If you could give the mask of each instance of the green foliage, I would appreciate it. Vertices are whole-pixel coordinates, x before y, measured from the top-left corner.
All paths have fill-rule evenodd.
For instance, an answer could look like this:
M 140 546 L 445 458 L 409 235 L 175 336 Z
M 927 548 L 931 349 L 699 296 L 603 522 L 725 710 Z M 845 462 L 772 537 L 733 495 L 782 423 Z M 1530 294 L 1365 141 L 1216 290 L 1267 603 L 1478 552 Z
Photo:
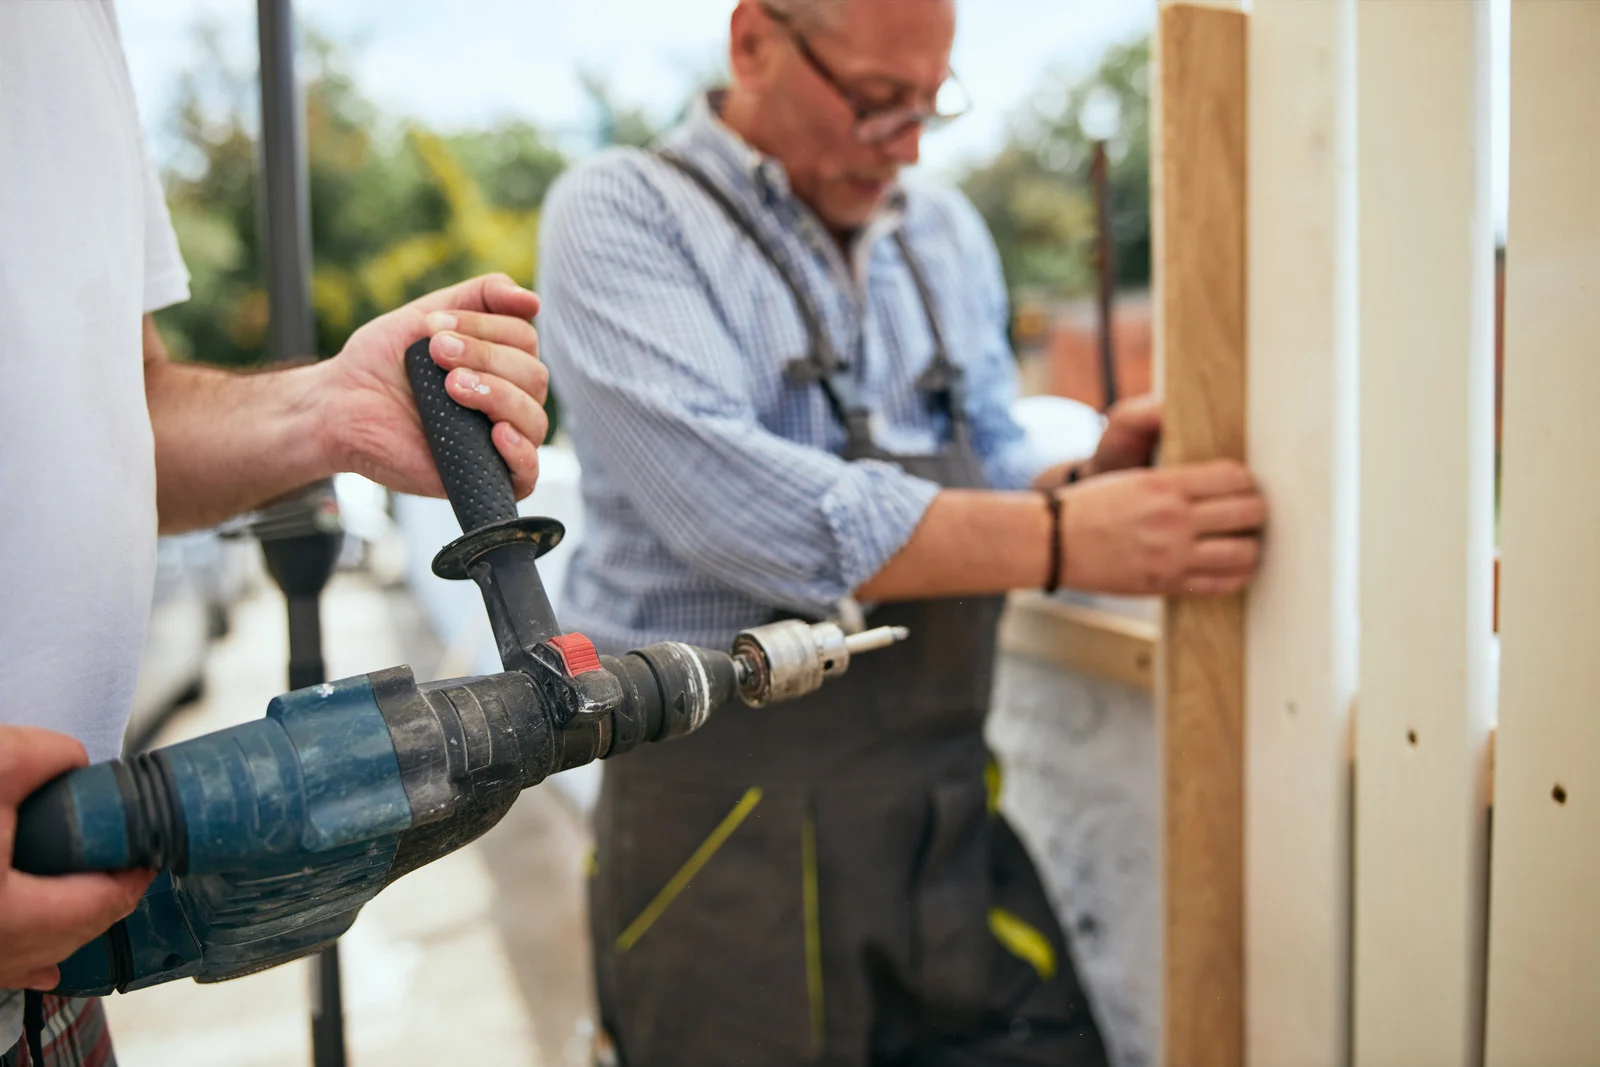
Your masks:
M 312 293 L 319 353 L 332 355 L 361 323 L 424 292 L 478 273 L 501 270 L 527 285 L 534 278 L 539 203 L 567 160 L 526 123 L 514 123 L 450 137 L 389 120 L 359 91 L 335 47 L 313 35 L 301 60 L 305 78 L 310 220 L 314 239 Z M 213 30 L 198 32 L 196 63 L 182 82 L 172 126 L 183 149 L 179 165 L 165 177 L 176 232 L 193 277 L 193 300 L 159 314 L 163 334 L 177 357 L 242 367 L 264 360 L 268 314 L 257 211 L 255 130 L 258 104 L 253 71 L 230 68 Z
M 1090 77 L 1073 80 L 1059 74 L 1048 77 L 1029 106 L 1013 120 L 1004 147 L 991 159 L 969 170 L 960 183 L 985 219 L 995 239 L 1013 296 L 1041 298 L 1078 296 L 1092 290 L 1095 276 L 1091 257 L 1095 223 L 1089 173 L 1094 141 L 1082 129 L 1086 106 L 1114 109 L 1117 127 L 1106 143 L 1109 160 L 1108 197 L 1116 282 L 1120 286 L 1148 286 L 1150 267 L 1149 171 L 1149 39 L 1142 39 L 1111 49 Z
M 534 278 L 540 204 L 567 160 L 538 129 L 519 121 L 447 136 L 386 116 L 361 92 L 336 46 L 312 33 L 300 59 L 306 98 L 310 211 L 314 250 L 312 288 L 318 355 L 335 354 L 359 324 L 431 289 L 486 271 L 503 271 L 525 284 Z M 1094 219 L 1088 181 L 1092 143 L 1081 126 L 1086 103 L 1112 100 L 1121 120 L 1109 142 L 1111 207 L 1117 282 L 1128 287 L 1148 284 L 1150 261 L 1148 150 L 1148 41 L 1139 40 L 1112 50 L 1090 77 L 1074 79 L 1058 74 L 1046 79 L 1029 107 L 1013 119 L 1003 150 L 966 173 L 961 183 L 992 229 L 1014 298 L 1045 300 L 1082 294 L 1093 288 L 1091 253 Z M 256 204 L 258 98 L 255 69 L 230 66 L 216 29 L 203 26 L 195 34 L 195 56 L 167 125 L 180 150 L 165 179 L 174 225 L 193 278 L 193 299 L 157 316 L 175 357 L 239 367 L 264 361 L 269 312 Z M 619 105 L 602 79 L 588 73 L 580 79 L 595 109 L 595 140 L 601 144 L 648 145 L 666 128 L 643 110 Z M 720 59 L 689 75 L 695 94 L 727 78 Z

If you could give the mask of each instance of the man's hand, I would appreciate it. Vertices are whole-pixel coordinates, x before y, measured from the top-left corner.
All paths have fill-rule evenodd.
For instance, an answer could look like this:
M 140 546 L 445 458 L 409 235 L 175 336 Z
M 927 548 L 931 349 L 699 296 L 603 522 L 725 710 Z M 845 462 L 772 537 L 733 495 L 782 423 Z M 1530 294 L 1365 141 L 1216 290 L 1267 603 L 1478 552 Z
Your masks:
M 1062 491 L 1063 585 L 1088 591 L 1129 595 L 1211 595 L 1242 591 L 1253 577 L 1259 556 L 1259 532 L 1266 519 L 1266 508 L 1246 467 L 1234 461 L 1217 460 L 1157 470 L 1125 471 L 1102 475 Z
M 132 911 L 155 873 L 142 871 L 83 874 L 46 878 L 17 873 L 11 866 L 18 804 L 37 788 L 59 774 L 88 763 L 83 747 L 70 737 L 40 729 L 0 725 L 0 989 L 52 989 L 59 981 L 58 963 Z
M 323 405 L 320 423 L 332 469 L 356 472 L 400 492 L 438 496 L 444 491 L 421 428 L 404 368 L 404 350 L 415 340 L 429 335 L 432 358 L 450 372 L 445 385 L 459 403 L 487 414 L 493 425 L 492 439 L 510 469 L 518 498 L 532 491 L 538 472 L 537 449 L 549 426 L 542 406 L 548 394 L 548 369 L 538 360 L 538 337 L 530 321 L 538 312 L 538 297 L 503 275 L 486 275 L 430 294 L 365 324 L 352 335 L 342 353 L 318 367 L 326 375 L 319 386 Z
M 1149 467 L 1162 430 L 1162 408 L 1160 400 L 1153 395 L 1147 394 L 1118 401 L 1107 413 L 1106 420 L 1095 454 L 1087 460 L 1059 464 L 1046 469 L 1032 482 L 1035 489 L 1051 489 L 1065 485 L 1076 467 L 1076 481 L 1121 470 Z
M 1123 470 L 1150 466 L 1154 449 L 1159 440 L 1162 426 L 1162 408 L 1160 400 L 1153 395 L 1147 394 L 1116 402 L 1107 413 L 1107 422 L 1095 454 L 1082 468 L 1079 476 L 1087 477 Z

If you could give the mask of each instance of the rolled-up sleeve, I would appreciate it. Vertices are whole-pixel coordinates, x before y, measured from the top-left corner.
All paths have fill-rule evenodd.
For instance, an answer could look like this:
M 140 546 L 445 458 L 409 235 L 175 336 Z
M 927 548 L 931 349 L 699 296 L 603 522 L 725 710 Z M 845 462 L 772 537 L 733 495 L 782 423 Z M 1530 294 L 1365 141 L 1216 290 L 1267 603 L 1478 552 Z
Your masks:
M 675 219 L 637 168 L 643 164 L 585 168 L 558 184 L 544 210 L 541 238 L 542 343 L 561 402 L 572 414 L 583 463 L 598 466 L 669 552 L 688 567 L 764 602 L 813 613 L 822 611 L 875 574 L 907 542 L 939 488 L 886 462 L 855 462 L 781 437 L 760 425 L 746 363 L 708 291 L 710 284 L 686 251 Z

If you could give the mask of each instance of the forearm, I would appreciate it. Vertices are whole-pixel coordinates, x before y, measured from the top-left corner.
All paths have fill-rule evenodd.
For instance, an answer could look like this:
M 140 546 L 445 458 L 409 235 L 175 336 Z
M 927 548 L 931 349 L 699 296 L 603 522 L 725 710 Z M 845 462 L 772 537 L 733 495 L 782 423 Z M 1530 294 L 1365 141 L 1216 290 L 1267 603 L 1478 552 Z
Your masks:
M 1040 493 L 945 489 L 936 496 L 905 546 L 880 570 L 855 591 L 857 598 L 871 603 L 973 595 L 993 595 L 1020 588 L 1039 588 L 1045 584 L 1050 566 L 1052 526 L 1049 509 Z
M 238 373 L 170 362 L 147 321 L 145 340 L 146 393 L 154 435 L 159 529 L 166 534 L 206 527 L 282 496 L 333 471 L 320 436 L 321 371 L 316 365 L 255 373 Z

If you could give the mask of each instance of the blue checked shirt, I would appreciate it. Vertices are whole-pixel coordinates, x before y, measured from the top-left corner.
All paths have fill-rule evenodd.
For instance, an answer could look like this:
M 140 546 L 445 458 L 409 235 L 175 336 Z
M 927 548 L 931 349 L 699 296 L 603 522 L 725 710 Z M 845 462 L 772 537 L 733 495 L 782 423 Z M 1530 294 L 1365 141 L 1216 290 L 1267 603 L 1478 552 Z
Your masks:
M 541 344 L 583 472 L 586 535 L 569 566 L 561 620 L 610 653 L 669 639 L 725 648 L 743 627 L 769 621 L 776 610 L 824 618 L 907 542 L 939 488 L 884 461 L 843 461 L 844 435 L 817 384 L 790 385 L 783 366 L 809 349 L 793 297 L 765 258 L 693 181 L 650 153 L 616 148 L 576 168 L 558 181 L 544 208 L 541 233 Z M 1007 305 L 997 253 L 977 211 L 955 190 L 916 184 L 864 229 L 847 258 L 814 215 L 790 193 L 780 164 L 755 152 L 718 120 L 704 99 L 663 145 L 696 164 L 749 213 L 808 288 L 874 415 L 874 442 L 894 453 L 936 452 L 947 440 L 948 421 L 914 385 L 933 355 L 933 341 L 910 274 L 888 234 L 901 225 L 927 274 L 952 359 L 964 369 L 973 442 L 994 488 L 1023 488 L 1042 468 L 1008 410 L 1018 386 L 1006 335 Z

